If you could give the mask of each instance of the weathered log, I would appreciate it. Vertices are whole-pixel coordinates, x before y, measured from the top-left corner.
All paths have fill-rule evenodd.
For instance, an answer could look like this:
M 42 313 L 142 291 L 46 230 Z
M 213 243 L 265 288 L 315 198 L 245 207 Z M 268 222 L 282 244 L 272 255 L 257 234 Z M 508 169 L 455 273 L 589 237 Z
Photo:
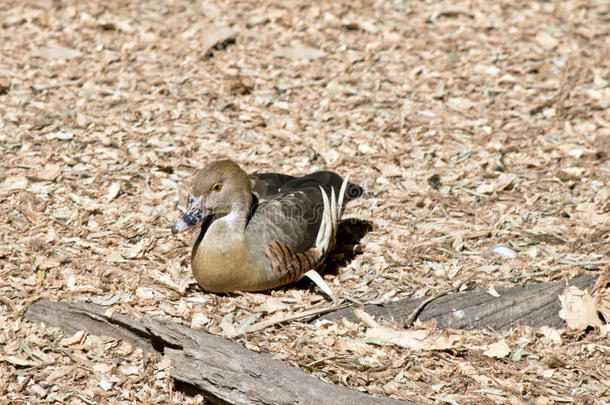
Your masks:
M 534 327 L 549 326 L 557 328 L 565 328 L 565 323 L 558 315 L 560 308 L 558 297 L 567 285 L 573 285 L 582 289 L 592 287 L 596 280 L 596 276 L 584 275 L 568 281 L 563 280 L 497 290 L 498 298 L 485 289 L 480 289 L 444 295 L 425 303 L 426 297 L 396 301 L 379 305 L 365 304 L 363 310 L 376 318 L 391 320 L 403 325 L 415 311 L 417 320 L 426 321 L 434 319 L 440 329 L 474 329 L 505 330 L 518 325 L 528 325 Z M 336 321 L 344 318 L 353 322 L 359 322 L 351 307 L 326 314 L 318 318 Z M 424 303 L 423 309 L 419 307 Z
M 229 340 L 189 328 L 178 323 L 147 318 L 137 320 L 122 314 L 105 315 L 106 309 L 92 304 L 71 302 L 66 303 L 43 300 L 32 304 L 25 313 L 25 318 L 32 322 L 43 322 L 49 326 L 58 327 L 70 334 L 82 329 L 91 334 L 110 336 L 126 340 L 150 353 L 163 353 L 169 355 L 173 364 L 172 376 L 178 384 L 190 386 L 200 390 L 211 403 L 250 404 L 410 404 L 405 401 L 376 397 L 325 382 L 305 372 L 247 349 Z

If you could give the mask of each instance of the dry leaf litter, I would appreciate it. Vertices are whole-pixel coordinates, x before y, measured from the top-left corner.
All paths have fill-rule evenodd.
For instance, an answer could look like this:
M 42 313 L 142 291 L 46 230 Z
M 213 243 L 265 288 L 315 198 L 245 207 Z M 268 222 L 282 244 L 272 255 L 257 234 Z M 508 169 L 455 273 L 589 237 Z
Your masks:
M 332 305 L 308 282 L 260 294 L 211 295 L 200 291 L 189 274 L 189 237 L 173 237 L 168 230 L 184 208 L 191 172 L 217 158 L 233 158 L 247 169 L 302 174 L 326 167 L 350 176 L 368 192 L 346 210 L 352 226 L 343 232 L 324 274 L 335 294 L 360 302 L 380 302 L 476 288 L 489 289 L 571 278 L 606 266 L 610 251 L 610 8 L 607 1 L 424 2 L 420 1 L 253 2 L 147 1 L 5 1 L 0 5 L 0 323 L 0 402 L 133 403 L 202 403 L 204 398 L 173 390 L 170 359 L 149 357 L 125 342 L 80 332 L 72 336 L 22 320 L 25 309 L 36 299 L 89 301 L 135 317 L 161 317 L 234 339 L 238 343 L 332 382 L 373 394 L 428 403 L 608 403 L 610 399 L 610 345 L 606 337 L 590 330 L 563 331 L 519 327 L 508 332 L 439 332 L 430 324 L 406 330 L 361 316 L 363 323 L 310 322 L 294 315 Z

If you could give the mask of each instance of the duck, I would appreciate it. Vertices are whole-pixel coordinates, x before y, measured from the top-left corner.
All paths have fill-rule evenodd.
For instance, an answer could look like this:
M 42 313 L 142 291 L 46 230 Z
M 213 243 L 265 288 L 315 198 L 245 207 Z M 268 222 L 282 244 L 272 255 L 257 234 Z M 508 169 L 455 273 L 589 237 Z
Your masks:
M 240 291 L 251 292 L 267 290 L 291 284 L 306 276 L 319 286 L 321 290 L 334 300 L 332 291 L 317 271 L 336 242 L 337 231 L 347 202 L 363 195 L 363 189 L 332 171 L 320 171 L 301 177 L 275 173 L 256 173 L 248 175 L 238 164 L 231 160 L 221 160 L 210 163 L 195 173 L 188 205 L 185 214 L 172 227 L 171 232 L 175 234 L 189 230 L 197 230 L 193 238 L 191 258 L 192 273 L 199 286 L 211 293 L 224 293 Z

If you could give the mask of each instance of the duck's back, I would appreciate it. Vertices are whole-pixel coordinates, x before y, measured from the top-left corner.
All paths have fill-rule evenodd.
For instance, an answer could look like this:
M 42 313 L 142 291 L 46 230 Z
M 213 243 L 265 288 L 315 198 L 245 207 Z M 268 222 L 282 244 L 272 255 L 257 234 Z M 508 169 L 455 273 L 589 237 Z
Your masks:
M 253 194 L 261 201 L 267 200 L 277 196 L 278 194 L 301 190 L 305 188 L 312 187 L 319 188 L 321 185 L 330 196 L 330 187 L 334 187 L 336 194 L 339 190 L 343 180 L 338 174 L 330 171 L 320 171 L 301 177 L 296 177 L 288 175 L 273 173 L 255 173 L 249 175 L 252 191 Z M 361 196 L 363 192 L 363 188 L 348 182 L 344 204 L 345 203 Z

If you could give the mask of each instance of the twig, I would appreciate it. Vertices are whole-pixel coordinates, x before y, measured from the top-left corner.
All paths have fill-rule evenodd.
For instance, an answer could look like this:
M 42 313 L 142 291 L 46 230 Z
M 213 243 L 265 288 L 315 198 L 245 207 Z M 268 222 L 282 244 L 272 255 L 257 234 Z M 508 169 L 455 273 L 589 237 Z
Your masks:
M 32 86 L 35 90 L 40 91 L 55 88 L 81 84 L 83 80 L 79 79 L 75 79 L 77 80 L 73 80 L 56 83 L 50 84 L 36 83 Z
M 310 317 L 338 310 L 351 306 L 347 304 L 341 304 L 341 305 L 323 308 L 319 308 L 288 315 L 288 316 L 279 319 L 262 321 L 251 325 L 243 330 L 238 332 L 234 337 L 262 330 L 268 327 L 278 324 L 291 321 Z
M 484 198 L 489 198 L 489 196 L 485 194 L 483 194 L 467 188 L 465 187 L 457 187 L 457 189 L 465 192 L 468 194 L 479 197 Z
M 332 354 L 332 355 L 327 356 L 309 363 L 304 365 L 305 367 L 310 368 L 311 368 L 316 365 L 328 360 L 332 360 L 337 358 L 340 356 L 336 354 Z
M 303 87 L 315 86 L 316 85 L 325 83 L 328 80 L 324 79 L 318 79 L 320 80 L 316 80 L 298 83 L 290 84 L 285 83 L 281 83 L 277 86 L 278 90 L 283 91 Z
M 576 261 L 568 259 L 561 259 L 560 258 L 559 263 L 563 264 L 568 265 L 580 266 L 588 268 L 589 267 L 591 268 L 598 267 L 605 264 L 610 263 L 610 262 L 606 260 L 594 261 Z
M 22 74 L 5 69 L 0 69 L 0 75 L 6 76 L 10 76 L 15 77 L 22 79 L 28 79 L 28 77 Z
M 13 302 L 7 297 L 0 295 L 0 303 L 2 303 L 6 305 L 10 308 L 11 312 L 15 312 L 15 306 Z
M 54 352 L 63 354 L 69 357 L 73 361 L 86 369 L 91 370 L 93 365 L 90 361 L 72 352 L 70 349 L 62 347 L 49 346 L 49 349 Z
M 416 309 L 412 311 L 408 318 L 404 321 L 403 326 L 405 328 L 409 328 L 413 325 L 412 324 L 417 317 L 421 312 L 426 305 L 432 301 L 438 298 L 447 294 L 447 292 L 440 292 L 428 298 L 421 303 L 420 304 Z

